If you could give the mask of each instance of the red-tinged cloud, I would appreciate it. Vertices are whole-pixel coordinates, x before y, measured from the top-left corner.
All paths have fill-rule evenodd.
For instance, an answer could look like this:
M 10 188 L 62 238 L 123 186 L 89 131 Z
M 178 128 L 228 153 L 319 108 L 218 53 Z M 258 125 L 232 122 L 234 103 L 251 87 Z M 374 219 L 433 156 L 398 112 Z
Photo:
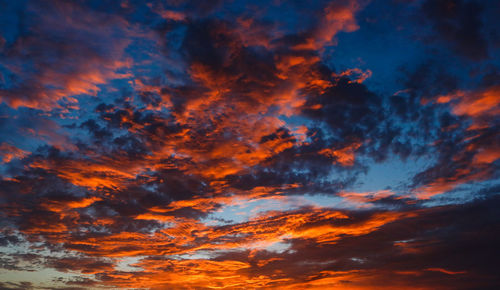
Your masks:
M 8 163 L 14 159 L 21 159 L 27 156 L 30 152 L 20 149 L 16 147 L 5 142 L 4 142 L 0 144 L 0 157 L 2 161 L 2 163 Z
M 477 130 L 488 126 L 488 121 L 500 114 L 500 87 L 494 86 L 480 91 L 461 91 L 448 95 L 439 96 L 436 101 L 438 103 L 449 103 L 452 109 L 453 114 L 470 117 L 473 121 L 468 130 Z
M 195 220 L 175 218 L 157 213 L 142 214 L 136 217 L 141 220 L 155 220 L 167 223 L 167 227 L 154 234 L 138 233 L 121 233 L 113 235 L 71 241 L 67 244 L 68 248 L 96 256 L 115 256 L 158 255 L 164 254 L 175 255 L 193 253 L 202 250 L 226 250 L 244 248 L 251 248 L 264 249 L 273 245 L 287 240 L 302 239 L 310 240 L 320 244 L 333 244 L 343 237 L 365 235 L 376 230 L 380 227 L 403 217 L 411 216 L 411 214 L 399 213 L 378 213 L 365 219 L 357 221 L 350 221 L 349 216 L 341 212 L 320 209 L 291 212 L 273 212 L 245 223 L 222 226 L 207 226 Z
M 476 225 L 466 218 L 456 224 L 460 228 L 442 235 L 427 236 L 429 230 L 448 226 L 458 218 L 471 215 L 487 216 L 485 209 L 496 206 L 489 201 L 479 203 L 470 207 L 453 206 L 420 210 L 387 219 L 391 212 L 366 215 L 362 214 L 330 211 L 305 211 L 276 213 L 242 224 L 210 228 L 181 223 L 176 231 L 174 226 L 155 235 L 128 233 L 90 239 L 68 246 L 81 253 L 89 251 L 93 256 L 108 257 L 122 257 L 113 261 L 124 260 L 126 256 L 141 256 L 141 260 L 130 264 L 131 269 L 127 271 L 110 268 L 111 261 L 100 261 L 96 258 L 82 259 L 82 263 L 72 264 L 72 259 L 50 262 L 64 271 L 78 271 L 89 274 L 95 274 L 96 284 L 129 288 L 162 288 L 181 289 L 186 286 L 205 288 L 210 287 L 233 288 L 244 287 L 267 288 L 288 288 L 292 289 L 341 287 L 349 289 L 384 289 L 388 277 L 392 278 L 390 288 L 449 289 L 461 281 L 467 285 L 474 285 L 473 279 L 485 276 L 484 285 L 493 281 L 486 273 L 491 271 L 463 270 L 464 264 L 480 268 L 482 258 L 489 251 L 481 251 L 479 257 L 473 258 L 461 257 L 454 261 L 447 261 L 440 258 L 445 252 L 468 248 L 479 243 L 478 237 L 471 237 L 462 231 Z M 258 240 L 265 237 L 267 241 L 273 241 L 281 229 L 290 233 L 286 241 L 289 249 L 282 251 L 268 250 L 265 244 L 247 251 L 241 242 L 251 233 Z M 172 259 L 164 256 L 181 244 L 190 245 L 177 250 L 183 258 Z M 320 239 L 328 232 L 337 236 L 334 243 Z M 210 251 L 212 258 L 194 258 L 198 255 L 204 255 L 199 249 Z M 212 247 L 204 247 L 199 242 L 209 242 L 206 238 L 214 240 Z M 174 236 L 192 238 L 166 242 Z M 226 240 L 233 231 L 236 236 L 230 241 L 221 239 L 222 233 Z M 447 216 L 443 220 L 436 221 L 436 216 Z M 88 266 L 100 264 L 91 272 Z M 454 243 L 450 246 L 448 239 L 453 239 Z M 414 230 L 401 230 L 407 227 Z M 424 261 L 417 257 L 425 257 Z
M 414 190 L 415 196 L 420 199 L 428 199 L 436 195 L 444 193 L 452 190 L 456 188 L 457 186 L 471 182 L 475 182 L 487 180 L 491 176 L 492 172 L 489 168 L 475 168 L 476 172 L 472 172 L 467 169 L 462 170 L 458 169 L 458 170 L 454 172 L 454 175 L 446 177 L 438 178 L 427 184 Z
M 95 202 L 101 200 L 101 198 L 97 197 L 87 197 L 89 198 L 84 198 L 76 200 L 56 201 L 49 200 L 48 202 L 42 205 L 48 210 L 55 212 L 71 211 L 72 209 L 81 208 L 85 208 L 91 205 Z
M 355 159 L 355 155 L 354 151 L 360 147 L 362 145 L 359 143 L 355 143 L 347 147 L 337 150 L 333 150 L 329 148 L 326 148 L 318 152 L 320 154 L 326 156 L 335 160 L 334 162 L 336 162 L 344 166 L 350 166 L 354 165 Z
M 431 271 L 439 272 L 450 275 L 455 275 L 464 274 L 467 272 L 465 271 L 452 271 L 440 268 L 428 268 L 424 270 Z
M 147 105 L 154 110 L 164 108 L 172 111 L 172 118 L 166 119 L 158 115 L 152 116 L 132 108 L 120 109 L 111 107 L 101 111 L 103 119 L 111 125 L 127 129 L 134 138 L 140 138 L 141 146 L 152 154 L 142 157 L 143 168 L 159 168 L 162 160 L 174 158 L 178 169 L 205 179 L 216 179 L 219 184 L 228 184 L 221 179 L 245 174 L 278 156 L 307 145 L 308 128 L 302 125 L 298 126 L 283 121 L 280 116 L 302 115 L 303 110 L 320 110 L 324 106 L 314 101 L 312 105 L 306 103 L 318 94 L 326 94 L 328 89 L 336 86 L 338 78 L 327 72 L 323 72 L 320 65 L 321 60 L 316 51 L 290 51 L 288 41 L 282 33 L 262 30 L 257 18 L 253 20 L 256 24 L 238 18 L 239 25 L 234 26 L 229 21 L 194 20 L 190 23 L 181 47 L 186 54 L 187 69 L 192 83 L 172 88 L 163 88 L 138 80 L 135 85 L 142 92 L 158 96 L 159 103 Z M 325 15 L 332 27 L 331 37 L 345 25 L 336 23 L 353 22 L 353 17 L 340 17 L 337 22 L 331 14 L 353 14 L 359 7 L 354 2 L 336 3 L 334 8 L 330 7 Z M 339 140 L 330 147 L 341 148 L 337 153 L 325 156 L 340 166 L 352 167 L 354 160 L 354 152 L 360 145 Z M 253 43 L 244 37 L 256 29 L 255 33 L 273 43 L 269 46 Z M 90 131 L 100 137 L 105 133 L 94 124 L 87 123 Z M 267 47 L 268 51 L 254 51 L 254 45 Z M 104 184 L 104 180 L 91 181 L 93 187 Z M 306 148 L 308 155 L 323 148 Z M 83 186 L 82 178 L 70 178 Z M 346 112 L 356 118 L 359 112 L 350 113 Z M 312 26 L 311 30 L 315 30 L 323 26 Z M 109 185 L 117 186 L 116 182 Z M 172 128 L 166 127 L 165 122 Z M 209 48 L 200 50 L 204 46 Z
M 495 161 L 500 159 L 500 149 L 498 142 L 497 124 L 495 122 L 497 116 L 500 111 L 500 96 L 498 86 L 494 86 L 482 90 L 474 91 L 459 91 L 451 94 L 438 96 L 435 101 L 437 104 L 448 104 L 451 108 L 451 112 L 456 115 L 464 118 L 471 123 L 466 129 L 465 135 L 458 141 L 460 145 L 453 153 L 448 163 L 453 165 L 449 167 L 450 172 L 436 177 L 414 191 L 418 198 L 427 199 L 435 195 L 450 191 L 463 184 L 482 181 L 490 179 L 495 173 Z M 437 166 L 428 173 L 438 170 Z M 445 140 L 439 140 L 438 143 L 442 143 Z M 443 128 L 444 132 L 450 128 Z
M 124 50 L 131 42 L 130 38 L 135 32 L 129 23 L 121 17 L 108 15 L 90 10 L 75 2 L 48 2 L 44 4 L 30 3 L 27 8 L 30 25 L 28 33 L 19 37 L 15 42 L 3 47 L 4 53 L 10 56 L 5 61 L 5 67 L 17 76 L 19 80 L 12 83 L 9 89 L 1 88 L 0 93 L 0 101 L 5 103 L 14 108 L 25 107 L 50 111 L 54 109 L 78 109 L 78 101 L 76 97 L 80 95 L 89 95 L 94 96 L 101 90 L 100 86 L 107 84 L 110 80 L 131 77 L 124 71 L 131 66 L 130 60 L 124 55 Z
M 138 169 L 130 168 L 127 170 L 123 170 L 124 167 L 108 163 L 108 165 L 91 162 L 83 160 L 58 160 L 54 162 L 40 161 L 36 161 L 29 165 L 30 167 L 43 169 L 56 174 L 62 178 L 77 186 L 86 187 L 93 189 L 100 188 L 106 188 L 118 189 L 124 185 L 127 181 L 135 179 L 136 175 L 139 171 Z
M 342 192 L 338 193 L 338 196 L 342 197 L 349 202 L 358 207 L 370 207 L 371 203 L 387 198 L 392 197 L 396 194 L 389 190 L 381 190 L 383 191 L 369 192 Z
M 335 44 L 335 35 L 341 31 L 350 32 L 357 30 L 359 28 L 355 18 L 355 14 L 361 7 L 360 1 L 351 0 L 347 1 L 343 1 L 333 2 L 324 9 L 317 27 L 306 40 L 305 43 L 299 44 L 293 47 L 295 49 L 303 49 L 320 50 L 326 45 L 330 45 Z

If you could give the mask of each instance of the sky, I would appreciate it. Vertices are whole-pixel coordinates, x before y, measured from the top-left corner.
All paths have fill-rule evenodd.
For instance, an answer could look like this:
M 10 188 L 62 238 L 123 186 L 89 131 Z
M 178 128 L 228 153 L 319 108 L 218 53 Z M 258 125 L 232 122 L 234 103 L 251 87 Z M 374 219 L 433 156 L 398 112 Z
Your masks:
M 127 0 L 17 1 L 0 0 L 0 289 L 500 289 L 500 17 L 500 1 L 489 0 L 334 0 L 330 1 L 240 0 L 195 1 L 191 0 L 140 1 Z

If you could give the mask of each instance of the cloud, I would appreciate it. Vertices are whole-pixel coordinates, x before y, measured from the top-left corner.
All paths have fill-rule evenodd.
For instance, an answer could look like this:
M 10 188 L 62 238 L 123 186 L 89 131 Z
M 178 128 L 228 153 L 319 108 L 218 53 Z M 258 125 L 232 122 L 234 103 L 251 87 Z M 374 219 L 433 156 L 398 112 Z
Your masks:
M 449 42 L 450 46 L 459 54 L 473 60 L 479 60 L 489 57 L 487 38 L 482 33 L 483 23 L 481 16 L 485 8 L 477 1 L 447 0 L 449 1 L 425 1 L 422 6 L 422 11 L 425 16 L 432 25 L 437 35 L 438 40 L 443 40 Z
M 5 163 L 9 163 L 11 160 L 16 159 L 22 159 L 30 153 L 26 151 L 18 148 L 5 142 L 4 142 L 0 144 L 0 151 L 2 154 L 2 162 Z
M 496 267 L 498 208 L 499 95 L 491 32 L 485 4 L 472 1 L 410 2 L 389 6 L 383 1 L 340 1 L 285 2 L 219 1 L 202 4 L 191 1 L 137 2 L 58 2 L 10 4 L 0 29 L 0 147 L 1 267 L 8 272 L 1 287 L 104 288 L 168 288 L 391 289 L 467 289 L 499 286 Z M 429 34 L 410 17 L 394 21 L 394 15 L 425 15 L 436 41 L 424 48 L 407 38 Z M 15 271 L 28 275 L 50 273 L 29 285 L 9 277 Z M 449 48 L 468 61 L 457 61 L 456 54 L 441 54 Z
M 98 87 L 113 79 L 124 78 L 131 76 L 124 72 L 117 71 L 130 67 L 130 63 L 124 54 L 124 50 L 130 43 L 129 37 L 132 33 L 132 28 L 125 20 L 117 16 L 110 16 L 90 10 L 76 3 L 48 2 L 44 4 L 29 3 L 25 10 L 19 12 L 25 21 L 21 23 L 24 31 L 15 40 L 3 46 L 1 57 L 4 61 L 4 65 L 16 77 L 7 83 L 7 88 L 2 88 L 0 92 L 0 100 L 14 108 L 23 107 L 35 108 L 47 111 L 63 107 L 57 102 L 63 102 L 65 107 L 72 109 L 78 108 L 78 101 L 75 97 L 79 95 L 95 95 L 102 89 Z M 100 29 L 94 29 L 97 23 Z

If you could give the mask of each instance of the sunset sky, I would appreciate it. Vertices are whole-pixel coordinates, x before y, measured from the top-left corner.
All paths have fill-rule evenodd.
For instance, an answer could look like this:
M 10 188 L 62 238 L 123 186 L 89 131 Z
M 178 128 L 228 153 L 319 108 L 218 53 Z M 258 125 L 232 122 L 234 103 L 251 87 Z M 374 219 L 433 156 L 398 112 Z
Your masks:
M 265 0 L 155 1 L 109 0 L 0 0 L 0 289 L 359 289 L 500 289 L 500 0 L 335 0 L 331 1 Z

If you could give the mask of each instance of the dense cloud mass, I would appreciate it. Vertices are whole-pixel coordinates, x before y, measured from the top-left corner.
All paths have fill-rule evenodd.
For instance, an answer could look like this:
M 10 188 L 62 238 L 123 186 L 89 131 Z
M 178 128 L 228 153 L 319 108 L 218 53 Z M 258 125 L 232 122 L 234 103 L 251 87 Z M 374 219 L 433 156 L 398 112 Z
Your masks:
M 500 6 L 497 1 L 445 0 L 215 1 L 58 1 L 0 1 L 0 289 L 96 289 L 119 288 L 148 289 L 499 289 L 500 251 L 500 61 Z

